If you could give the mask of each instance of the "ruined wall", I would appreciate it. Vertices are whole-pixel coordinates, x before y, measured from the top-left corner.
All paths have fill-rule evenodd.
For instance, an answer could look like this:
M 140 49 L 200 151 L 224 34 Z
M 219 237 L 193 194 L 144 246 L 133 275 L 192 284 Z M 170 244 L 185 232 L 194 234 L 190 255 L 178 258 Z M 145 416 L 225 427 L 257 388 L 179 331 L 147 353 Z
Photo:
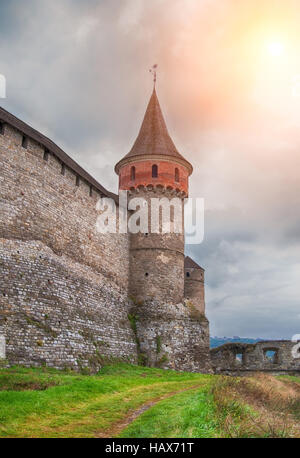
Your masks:
M 299 357 L 295 358 L 292 353 L 292 349 L 296 346 L 295 342 L 278 340 L 280 341 L 263 341 L 255 344 L 237 343 L 228 343 L 213 349 L 210 352 L 212 364 L 215 372 L 230 375 L 246 375 L 258 371 L 267 372 L 275 374 L 286 373 L 300 375 L 300 354 L 298 350 Z
M 26 140 L 26 148 L 22 147 L 23 134 L 6 123 L 0 141 L 1 199 L 0 224 L 1 247 L 0 252 L 0 331 L 7 339 L 6 356 L 10 363 L 35 364 L 45 363 L 55 367 L 76 367 L 88 365 L 100 367 L 102 357 L 119 357 L 136 361 L 136 345 L 131 327 L 127 318 L 128 306 L 129 241 L 127 235 L 97 234 L 95 227 L 97 213 L 95 207 L 100 194 L 90 187 L 89 183 L 78 177 L 70 168 L 66 167 L 50 152 L 45 155 L 45 148 L 31 139 Z
M 177 304 L 157 302 L 153 300 L 134 304 L 131 310 L 131 314 L 133 325 L 136 329 L 136 333 L 138 345 L 139 360 L 153 367 L 158 367 L 195 372 L 211 372 L 209 352 L 209 323 L 205 316 L 189 301 L 185 301 Z

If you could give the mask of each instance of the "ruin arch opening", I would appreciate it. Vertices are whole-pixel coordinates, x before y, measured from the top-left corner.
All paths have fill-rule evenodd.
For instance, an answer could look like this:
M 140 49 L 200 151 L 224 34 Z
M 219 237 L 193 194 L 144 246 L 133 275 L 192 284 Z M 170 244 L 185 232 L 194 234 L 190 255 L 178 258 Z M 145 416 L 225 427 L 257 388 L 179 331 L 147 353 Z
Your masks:
M 278 364 L 279 360 L 279 352 L 278 348 L 264 348 L 263 352 L 265 361 L 274 364 Z

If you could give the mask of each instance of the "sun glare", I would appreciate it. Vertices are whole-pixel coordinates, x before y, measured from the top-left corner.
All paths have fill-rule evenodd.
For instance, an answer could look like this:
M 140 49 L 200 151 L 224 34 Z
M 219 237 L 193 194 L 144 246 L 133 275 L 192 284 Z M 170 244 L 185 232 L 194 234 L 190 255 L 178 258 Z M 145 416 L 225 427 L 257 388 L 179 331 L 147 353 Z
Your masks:
M 284 50 L 284 46 L 283 43 L 276 41 L 272 41 L 267 44 L 267 48 L 269 55 L 271 55 L 273 57 L 277 57 L 282 55 Z

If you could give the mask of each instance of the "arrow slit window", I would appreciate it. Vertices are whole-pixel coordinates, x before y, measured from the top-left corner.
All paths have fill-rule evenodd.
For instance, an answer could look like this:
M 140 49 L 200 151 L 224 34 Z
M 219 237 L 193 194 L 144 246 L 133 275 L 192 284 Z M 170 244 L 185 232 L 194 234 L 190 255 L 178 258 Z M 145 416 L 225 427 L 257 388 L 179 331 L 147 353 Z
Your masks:
M 131 181 L 134 181 L 135 179 L 135 168 L 133 165 L 131 168 Z
M 158 167 L 155 163 L 152 167 L 152 176 L 153 178 L 157 178 L 158 176 Z

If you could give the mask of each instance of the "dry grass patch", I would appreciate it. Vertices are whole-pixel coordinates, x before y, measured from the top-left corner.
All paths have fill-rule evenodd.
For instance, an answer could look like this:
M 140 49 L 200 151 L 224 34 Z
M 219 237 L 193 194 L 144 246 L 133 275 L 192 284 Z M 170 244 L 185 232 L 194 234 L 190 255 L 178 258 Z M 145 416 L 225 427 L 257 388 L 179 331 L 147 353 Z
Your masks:
M 237 378 L 225 377 L 220 378 L 213 389 L 213 393 L 214 397 L 226 437 L 300 437 L 299 413 L 300 397 L 300 386 L 296 383 L 284 380 L 280 380 L 275 377 L 264 374 L 259 374 L 254 377 Z

